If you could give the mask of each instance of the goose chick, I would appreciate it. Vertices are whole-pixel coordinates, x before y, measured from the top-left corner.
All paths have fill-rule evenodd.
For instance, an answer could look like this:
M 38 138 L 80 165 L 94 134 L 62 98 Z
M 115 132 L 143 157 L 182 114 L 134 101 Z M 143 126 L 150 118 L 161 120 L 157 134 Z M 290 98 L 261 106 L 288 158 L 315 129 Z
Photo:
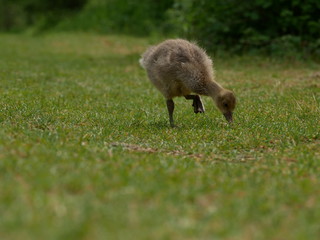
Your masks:
M 166 99 L 167 106 L 169 114 L 170 126 L 174 127 L 173 113 L 174 109 L 173 97 L 183 96 L 187 99 L 193 100 L 194 113 L 203 113 L 205 110 L 199 95 L 210 96 L 229 123 L 233 120 L 232 115 L 235 107 L 236 101 L 235 95 L 232 91 L 225 89 L 214 80 L 214 76 L 212 64 L 212 60 L 207 55 L 204 50 L 195 44 L 183 39 L 170 39 L 148 49 L 144 52 L 140 61 L 141 66 L 145 69 L 150 80 Z M 190 95 L 194 93 L 197 95 Z

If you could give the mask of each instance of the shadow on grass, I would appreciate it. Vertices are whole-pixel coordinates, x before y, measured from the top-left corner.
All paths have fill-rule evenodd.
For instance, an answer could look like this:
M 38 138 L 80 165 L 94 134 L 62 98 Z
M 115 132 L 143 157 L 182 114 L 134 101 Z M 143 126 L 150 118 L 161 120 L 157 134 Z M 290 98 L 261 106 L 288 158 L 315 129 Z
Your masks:
M 175 123 L 175 127 L 172 128 L 170 125 L 169 120 L 146 121 L 133 121 L 130 125 L 135 127 L 136 128 L 140 128 L 145 130 L 147 129 L 152 131 L 153 130 L 165 130 L 182 131 L 186 131 L 193 130 L 195 131 L 207 129 L 209 130 L 220 129 L 231 129 L 237 127 L 238 123 L 234 123 L 230 125 L 226 122 L 218 120 L 219 119 L 203 118 L 205 119 L 196 119 L 196 121 L 193 121 L 189 119 L 185 120 L 187 121 L 182 121 L 176 120 Z
M 149 127 L 148 128 L 152 129 L 154 128 L 160 130 L 167 129 L 171 129 L 169 122 L 162 120 L 158 120 L 160 121 L 148 122 L 145 124 Z
M 167 122 L 164 120 L 151 121 L 141 120 L 134 120 L 130 122 L 128 127 L 133 129 L 133 128 L 137 130 L 138 129 L 151 131 L 149 130 L 156 130 L 171 129 L 169 122 Z

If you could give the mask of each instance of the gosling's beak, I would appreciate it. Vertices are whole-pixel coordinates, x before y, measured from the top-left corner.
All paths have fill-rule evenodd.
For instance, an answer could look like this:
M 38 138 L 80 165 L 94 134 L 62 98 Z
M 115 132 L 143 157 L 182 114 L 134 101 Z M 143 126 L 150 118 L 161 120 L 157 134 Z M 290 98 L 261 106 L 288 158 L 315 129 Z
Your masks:
M 233 116 L 232 118 L 233 113 L 232 112 L 228 112 L 223 114 L 228 122 L 231 123 L 232 123 L 233 119 Z

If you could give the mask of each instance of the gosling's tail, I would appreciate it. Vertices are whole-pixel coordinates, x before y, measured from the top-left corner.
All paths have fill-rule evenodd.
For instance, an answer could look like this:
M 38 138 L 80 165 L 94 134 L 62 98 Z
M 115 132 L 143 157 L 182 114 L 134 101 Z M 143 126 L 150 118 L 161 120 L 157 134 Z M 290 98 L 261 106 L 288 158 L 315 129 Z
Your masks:
M 140 62 L 141 67 L 145 69 L 146 67 L 145 66 L 144 59 L 142 56 L 139 60 L 139 64 Z
M 150 47 L 144 52 L 139 60 L 139 62 L 142 68 L 146 69 L 146 65 L 147 67 L 149 60 L 150 62 L 149 57 L 153 52 L 154 52 L 156 48 L 155 46 L 152 46 Z

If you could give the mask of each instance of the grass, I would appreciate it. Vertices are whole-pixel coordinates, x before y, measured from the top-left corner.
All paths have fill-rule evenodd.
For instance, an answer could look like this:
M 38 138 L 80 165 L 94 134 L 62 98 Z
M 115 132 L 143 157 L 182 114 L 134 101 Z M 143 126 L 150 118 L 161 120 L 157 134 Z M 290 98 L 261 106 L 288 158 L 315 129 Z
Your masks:
M 124 36 L 105 36 L 61 33 L 34 37 L 1 34 L 0 39 L 0 124 L 0 239 L 7 239 L 241 239 L 319 239 L 320 233 L 320 178 L 320 84 L 319 65 L 313 62 L 292 60 L 278 60 L 254 57 L 215 58 L 216 77 L 221 84 L 234 90 L 238 98 L 234 125 L 229 127 L 209 98 L 203 98 L 207 111 L 205 115 L 194 115 L 190 100 L 176 99 L 175 117 L 178 128 L 170 129 L 164 99 L 148 81 L 145 73 L 138 65 L 139 54 L 154 40 L 133 38 Z

